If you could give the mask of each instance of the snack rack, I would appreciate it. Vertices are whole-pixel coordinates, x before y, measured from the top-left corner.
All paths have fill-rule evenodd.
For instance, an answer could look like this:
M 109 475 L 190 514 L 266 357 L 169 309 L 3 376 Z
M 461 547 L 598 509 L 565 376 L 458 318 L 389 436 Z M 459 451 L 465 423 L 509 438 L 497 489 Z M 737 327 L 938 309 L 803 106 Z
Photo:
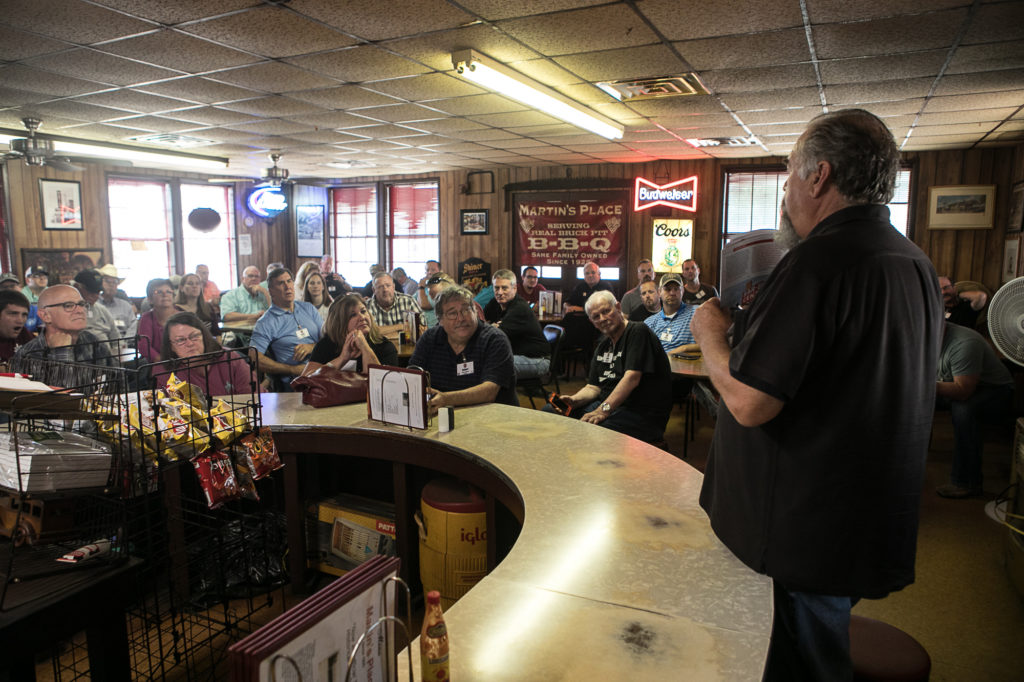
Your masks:
M 233 394 L 221 401 L 207 398 L 210 387 L 221 388 L 226 367 L 252 378 L 252 364 L 245 355 L 219 352 L 189 360 L 175 367 L 146 364 L 122 352 L 122 367 L 94 366 L 39 357 L 21 367 L 49 384 L 91 378 L 99 380 L 49 394 L 76 395 L 83 418 L 70 422 L 72 431 L 85 431 L 111 446 L 110 478 L 101 495 L 118 511 L 117 556 L 143 559 L 134 589 L 136 597 L 126 616 L 133 680 L 216 679 L 228 645 L 255 627 L 253 615 L 273 604 L 273 589 L 286 581 L 281 569 L 285 543 L 276 482 L 269 476 L 244 484 L 248 499 L 241 499 L 230 454 L 212 456 L 210 452 L 231 452 L 242 439 L 262 430 L 258 386 L 251 380 L 230 388 Z M 53 655 L 53 673 L 56 680 L 88 679 L 87 658 L 81 653 L 82 643 L 74 641 Z M 207 458 L 205 476 L 219 475 L 213 483 L 201 480 L 192 461 Z M 14 415 L 12 429 L 24 427 L 25 417 Z M 189 382 L 175 381 L 180 374 Z

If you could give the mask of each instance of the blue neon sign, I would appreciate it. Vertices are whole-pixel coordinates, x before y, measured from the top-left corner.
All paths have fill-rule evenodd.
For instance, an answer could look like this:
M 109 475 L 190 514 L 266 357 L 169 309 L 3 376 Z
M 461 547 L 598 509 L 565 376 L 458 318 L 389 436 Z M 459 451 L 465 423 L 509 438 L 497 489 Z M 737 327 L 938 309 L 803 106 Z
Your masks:
M 250 210 L 255 214 L 264 218 L 272 218 L 287 208 L 287 200 L 280 187 L 261 187 L 253 190 L 249 195 L 247 199 L 247 204 Z

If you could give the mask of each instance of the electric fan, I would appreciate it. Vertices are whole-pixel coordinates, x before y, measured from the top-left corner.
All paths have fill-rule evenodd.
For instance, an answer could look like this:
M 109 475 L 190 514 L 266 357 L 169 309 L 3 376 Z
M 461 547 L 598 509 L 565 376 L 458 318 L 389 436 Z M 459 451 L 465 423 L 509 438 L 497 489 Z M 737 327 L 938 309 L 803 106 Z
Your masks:
M 1019 365 L 1024 366 L 1024 276 L 1009 282 L 999 289 L 992 298 L 987 312 L 990 337 L 998 350 L 1007 358 Z

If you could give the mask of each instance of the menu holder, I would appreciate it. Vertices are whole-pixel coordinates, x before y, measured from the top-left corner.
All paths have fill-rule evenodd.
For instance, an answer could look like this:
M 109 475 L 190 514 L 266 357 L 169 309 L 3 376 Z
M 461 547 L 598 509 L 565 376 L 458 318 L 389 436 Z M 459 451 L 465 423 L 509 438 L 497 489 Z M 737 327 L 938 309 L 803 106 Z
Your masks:
M 423 430 L 429 426 L 429 413 L 427 407 L 427 397 L 428 375 L 423 370 L 379 365 L 369 365 L 368 370 L 368 388 L 369 396 L 367 401 L 368 419 Z
M 356 679 L 372 682 L 393 682 L 397 679 L 396 654 L 393 625 L 398 578 L 399 558 L 378 556 L 370 559 L 286 612 L 229 647 L 230 681 L 235 682 L 273 682 L 280 679 L 301 680 L 345 680 L 347 666 Z M 368 635 L 380 620 L 385 624 L 374 641 Z

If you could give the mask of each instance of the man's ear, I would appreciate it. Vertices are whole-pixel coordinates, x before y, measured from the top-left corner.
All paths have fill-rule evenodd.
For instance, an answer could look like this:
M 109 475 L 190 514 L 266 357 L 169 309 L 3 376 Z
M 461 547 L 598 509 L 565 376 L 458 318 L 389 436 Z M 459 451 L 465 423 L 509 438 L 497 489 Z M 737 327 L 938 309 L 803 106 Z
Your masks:
M 819 198 L 828 188 L 832 181 L 832 172 L 831 165 L 828 161 L 822 160 L 816 164 L 812 177 L 811 194 L 813 198 Z

